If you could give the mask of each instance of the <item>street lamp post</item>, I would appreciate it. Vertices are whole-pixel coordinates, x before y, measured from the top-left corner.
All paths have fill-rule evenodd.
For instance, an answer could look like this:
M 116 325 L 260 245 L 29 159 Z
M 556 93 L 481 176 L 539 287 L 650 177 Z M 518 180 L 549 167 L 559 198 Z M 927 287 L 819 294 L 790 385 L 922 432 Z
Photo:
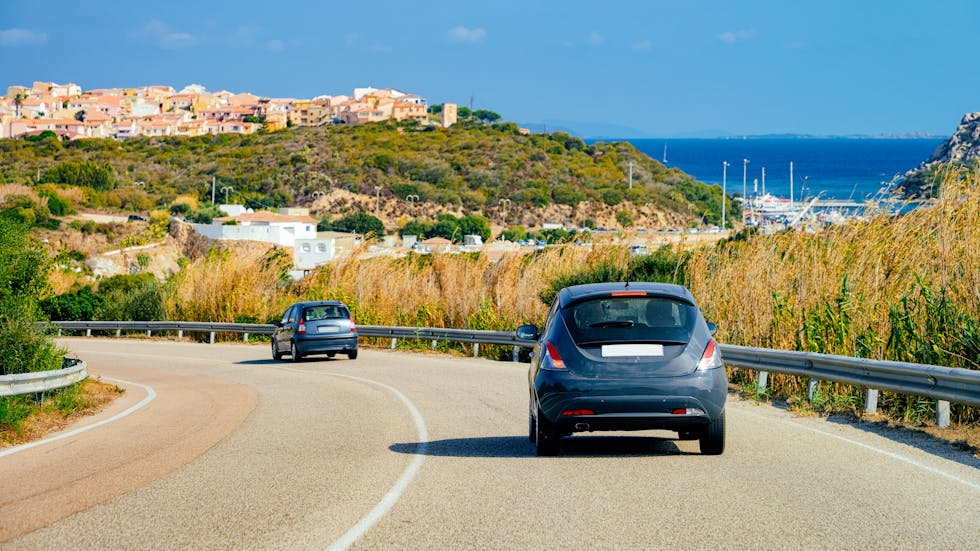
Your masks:
M 409 201 L 412 205 L 411 209 L 410 210 L 413 215 L 414 215 L 414 204 L 418 202 L 420 198 L 419 195 L 415 194 L 410 194 L 406 195 L 406 201 Z
M 731 165 L 727 161 L 723 161 L 723 186 L 721 226 L 723 231 L 726 229 L 726 205 L 727 183 L 727 167 Z
M 749 164 L 749 159 L 743 159 L 743 203 L 747 198 L 747 164 Z
M 234 188 L 231 186 L 223 186 L 220 190 L 225 196 L 225 203 L 228 203 L 228 198 L 229 192 L 234 192 Z

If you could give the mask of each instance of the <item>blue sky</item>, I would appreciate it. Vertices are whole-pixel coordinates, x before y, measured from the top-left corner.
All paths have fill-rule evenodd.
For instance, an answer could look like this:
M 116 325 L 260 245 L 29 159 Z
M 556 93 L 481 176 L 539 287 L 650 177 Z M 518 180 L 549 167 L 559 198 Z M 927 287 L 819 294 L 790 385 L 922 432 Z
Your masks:
M 393 87 L 426 97 L 430 103 L 452 102 L 497 111 L 505 120 L 578 129 L 584 135 L 672 137 L 777 133 L 862 134 L 924 132 L 949 136 L 965 112 L 980 111 L 980 73 L 974 64 L 980 47 L 980 3 L 972 0 L 660 1 L 432 1 L 314 2 L 241 0 L 231 3 L 173 0 L 165 3 L 93 1 L 0 2 L 0 86 L 29 85 L 36 80 L 79 83 L 84 89 L 166 83 L 179 89 L 188 84 L 275 97 L 350 94 L 355 86 Z

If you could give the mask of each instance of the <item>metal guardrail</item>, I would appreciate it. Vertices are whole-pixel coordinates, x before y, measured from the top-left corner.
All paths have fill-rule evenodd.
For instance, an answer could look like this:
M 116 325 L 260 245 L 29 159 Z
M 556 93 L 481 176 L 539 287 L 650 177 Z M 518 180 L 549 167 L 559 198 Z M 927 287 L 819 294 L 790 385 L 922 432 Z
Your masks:
M 64 362 L 65 368 L 58 370 L 7 375 L 0 376 L 0 397 L 44 392 L 65 387 L 83 380 L 88 376 L 86 362 L 81 360 L 66 358 Z
M 803 352 L 720 345 L 725 365 L 758 371 L 757 389 L 765 391 L 769 372 L 810 378 L 807 397 L 812 398 L 821 380 L 850 384 L 867 388 L 865 407 L 867 412 L 876 412 L 878 390 L 938 399 L 937 422 L 940 426 L 949 426 L 949 403 L 954 402 L 980 407 L 980 371 L 958 368 L 858 358 Z M 520 347 L 533 347 L 533 342 L 518 339 L 513 332 L 457 329 L 358 325 L 360 336 L 391 339 L 391 348 L 395 348 L 398 339 L 432 340 L 433 348 L 439 340 L 472 343 L 474 356 L 479 355 L 479 343 L 512 346 L 514 362 L 518 359 Z M 155 331 L 176 331 L 180 337 L 184 331 L 210 332 L 210 342 L 214 342 L 216 332 L 244 333 L 246 341 L 249 334 L 271 334 L 276 327 L 269 324 L 248 324 L 195 322 L 53 321 L 58 330 L 83 330 L 90 336 L 92 330 L 116 331 L 117 337 L 123 331 L 145 331 L 149 336 Z

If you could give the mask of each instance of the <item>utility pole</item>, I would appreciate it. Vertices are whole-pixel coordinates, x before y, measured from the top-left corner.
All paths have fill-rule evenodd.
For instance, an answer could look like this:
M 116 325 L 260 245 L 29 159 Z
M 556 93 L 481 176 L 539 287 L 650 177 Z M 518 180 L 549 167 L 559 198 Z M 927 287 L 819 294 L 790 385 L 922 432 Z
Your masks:
M 213 206 L 215 203 L 215 190 L 216 178 L 214 175 L 212 178 L 211 195 L 211 200 Z
M 628 189 L 632 189 L 633 171 L 633 167 L 634 163 L 631 159 L 628 163 Z
M 794 200 L 794 192 L 793 169 L 793 162 L 791 161 L 789 165 L 790 192 L 790 203 L 792 204 Z
M 723 191 L 722 202 L 721 223 L 722 231 L 726 230 L 726 205 L 727 183 L 727 167 L 731 165 L 727 161 L 723 161 Z

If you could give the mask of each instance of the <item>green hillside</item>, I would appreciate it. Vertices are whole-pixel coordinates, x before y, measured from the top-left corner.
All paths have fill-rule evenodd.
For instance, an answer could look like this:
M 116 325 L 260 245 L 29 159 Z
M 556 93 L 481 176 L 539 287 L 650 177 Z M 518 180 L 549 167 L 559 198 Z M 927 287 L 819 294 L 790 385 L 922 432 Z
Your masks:
M 720 221 L 721 190 L 716 186 L 706 186 L 676 169 L 668 169 L 625 142 L 588 144 L 565 133 L 523 135 L 513 123 L 486 125 L 474 121 L 445 129 L 390 122 L 364 125 L 299 128 L 264 134 L 98 140 L 59 141 L 56 137 L 0 140 L 0 184 L 69 184 L 85 188 L 84 207 L 108 207 L 137 210 L 168 206 L 177 195 L 190 194 L 209 200 L 213 178 L 220 202 L 239 202 L 254 208 L 307 204 L 317 193 L 342 188 L 365 195 L 401 198 L 417 194 L 419 201 L 450 205 L 475 212 L 509 199 L 509 207 L 543 207 L 550 204 L 574 205 L 586 200 L 614 206 L 627 201 L 634 205 L 647 204 L 713 223 Z M 628 188 L 628 164 L 632 161 L 633 186 Z

